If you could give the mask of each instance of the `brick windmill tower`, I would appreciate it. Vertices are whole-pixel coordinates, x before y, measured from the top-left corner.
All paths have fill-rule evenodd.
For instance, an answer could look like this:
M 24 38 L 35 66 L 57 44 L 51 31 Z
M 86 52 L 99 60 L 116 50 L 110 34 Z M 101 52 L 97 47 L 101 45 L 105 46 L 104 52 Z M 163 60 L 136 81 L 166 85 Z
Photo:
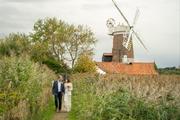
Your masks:
M 113 40 L 112 57 L 112 61 L 115 62 L 123 62 L 123 60 L 127 58 L 128 59 L 129 59 L 133 60 L 134 58 L 134 52 L 133 48 L 132 37 L 129 38 L 130 39 L 127 48 L 126 45 L 128 38 L 128 35 L 129 27 L 122 24 L 120 26 L 120 24 L 116 26 L 115 25 L 114 27 L 115 23 L 114 19 L 110 18 L 109 20 L 108 18 L 107 25 L 109 29 L 109 35 L 113 36 Z
M 108 57 L 112 57 L 112 62 L 122 62 L 126 61 L 133 62 L 134 58 L 133 42 L 132 41 L 133 36 L 135 36 L 137 39 L 146 50 L 148 50 L 147 49 L 140 38 L 138 34 L 135 32 L 134 27 L 136 23 L 137 19 L 139 15 L 139 11 L 137 8 L 133 22 L 133 23 L 131 26 L 130 24 L 122 12 L 117 5 L 114 0 L 112 0 L 112 1 L 120 14 L 123 18 L 127 24 L 127 25 L 120 24 L 116 25 L 115 20 L 112 18 L 108 19 L 107 22 L 107 26 L 109 30 L 109 35 L 113 36 L 113 42 L 112 55 Z M 104 61 L 108 56 L 107 54 L 106 54 L 103 55 Z

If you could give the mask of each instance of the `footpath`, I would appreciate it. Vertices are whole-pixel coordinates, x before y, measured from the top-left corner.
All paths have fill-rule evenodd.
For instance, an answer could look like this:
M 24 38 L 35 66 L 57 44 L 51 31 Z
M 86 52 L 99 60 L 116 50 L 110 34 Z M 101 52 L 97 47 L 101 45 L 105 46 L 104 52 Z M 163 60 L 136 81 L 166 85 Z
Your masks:
M 64 105 L 64 101 L 62 101 L 62 111 L 60 112 L 56 112 L 54 115 L 52 120 L 68 120 L 68 113 L 63 110 L 65 110 Z
M 58 113 L 55 113 L 55 114 L 52 120 L 68 120 L 68 113 L 62 112 Z

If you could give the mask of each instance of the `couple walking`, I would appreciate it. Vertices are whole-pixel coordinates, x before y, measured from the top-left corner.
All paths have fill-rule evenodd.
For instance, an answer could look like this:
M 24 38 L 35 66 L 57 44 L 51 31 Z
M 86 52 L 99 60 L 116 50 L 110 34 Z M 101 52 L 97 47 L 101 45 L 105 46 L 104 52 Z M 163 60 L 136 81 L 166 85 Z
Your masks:
M 58 112 L 62 110 L 62 98 L 64 101 L 64 107 L 65 111 L 69 112 L 71 109 L 71 92 L 73 88 L 72 84 L 70 80 L 66 78 L 64 82 L 63 81 L 63 77 L 60 75 L 57 81 L 56 79 L 53 83 L 52 90 L 53 96 L 54 94 L 55 103 L 56 111 Z

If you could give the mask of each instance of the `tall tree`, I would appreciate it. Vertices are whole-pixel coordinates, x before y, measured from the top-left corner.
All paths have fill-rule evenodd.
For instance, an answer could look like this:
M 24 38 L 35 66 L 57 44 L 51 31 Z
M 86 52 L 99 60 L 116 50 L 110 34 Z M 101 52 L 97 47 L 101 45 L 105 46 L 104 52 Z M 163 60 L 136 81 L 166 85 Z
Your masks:
M 31 35 L 32 41 L 36 47 L 36 45 L 42 45 L 43 50 L 45 48 L 51 54 L 59 61 L 69 61 L 71 62 L 71 66 L 73 67 L 79 55 L 85 52 L 88 53 L 92 53 L 94 45 L 96 41 L 96 40 L 92 31 L 86 25 L 85 27 L 81 25 L 76 26 L 71 24 L 68 24 L 61 20 L 57 20 L 56 18 L 45 18 L 47 19 L 42 20 L 44 19 L 39 20 L 35 23 L 33 31 Z
M 79 25 L 76 27 L 73 25 L 70 26 L 68 31 L 70 32 L 69 38 L 67 39 L 65 44 L 68 55 L 70 57 L 71 65 L 73 68 L 74 66 L 74 65 L 79 55 L 83 54 L 84 53 L 88 54 L 92 54 L 94 45 L 96 42 L 96 40 L 94 36 L 94 34 L 86 25 L 85 27 L 81 25 Z
M 64 39 L 65 41 L 64 34 L 65 36 L 66 23 L 60 20 L 58 20 L 55 18 L 49 18 L 42 20 L 42 19 L 37 21 L 34 26 L 33 33 L 31 34 L 32 42 L 34 42 L 34 46 L 39 45 L 41 45 L 42 48 L 47 50 L 50 53 L 59 61 L 63 60 L 64 58 L 65 53 L 65 49 L 63 45 Z

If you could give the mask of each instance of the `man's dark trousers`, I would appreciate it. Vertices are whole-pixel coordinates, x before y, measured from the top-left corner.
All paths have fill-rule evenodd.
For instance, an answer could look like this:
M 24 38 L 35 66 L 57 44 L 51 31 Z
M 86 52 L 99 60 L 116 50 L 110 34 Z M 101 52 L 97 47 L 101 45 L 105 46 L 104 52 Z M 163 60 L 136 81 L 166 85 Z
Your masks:
M 57 109 L 61 110 L 62 102 L 62 97 L 64 90 L 64 86 L 62 82 L 60 83 L 61 85 L 60 91 L 58 91 L 58 81 L 56 81 L 58 80 L 54 81 L 52 89 L 52 92 L 55 98 L 55 101 L 56 111 Z
M 62 102 L 62 92 L 58 92 L 58 94 L 54 95 L 55 99 L 55 101 L 56 111 L 57 109 L 61 110 Z

